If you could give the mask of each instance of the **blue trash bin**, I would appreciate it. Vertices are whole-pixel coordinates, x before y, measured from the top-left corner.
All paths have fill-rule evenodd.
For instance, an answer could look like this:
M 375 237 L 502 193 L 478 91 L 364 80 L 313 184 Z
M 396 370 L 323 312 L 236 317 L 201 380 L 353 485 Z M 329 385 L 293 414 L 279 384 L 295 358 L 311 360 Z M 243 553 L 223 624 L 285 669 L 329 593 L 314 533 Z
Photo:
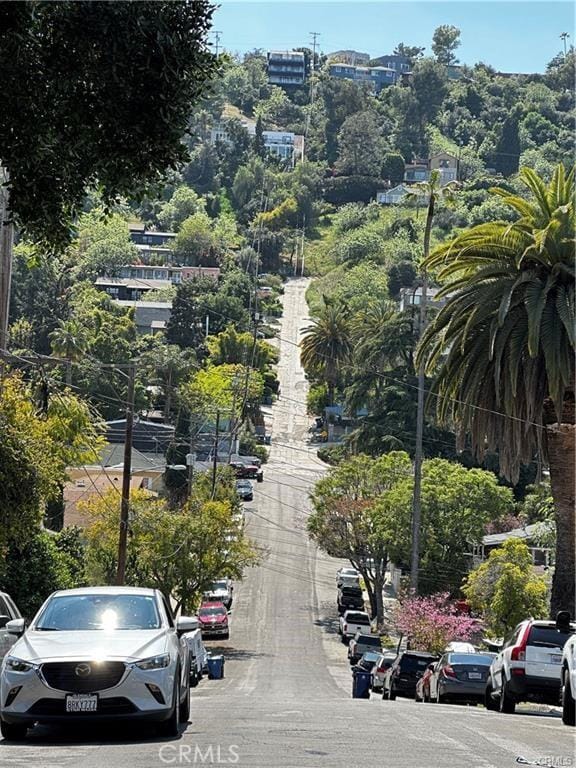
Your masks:
M 355 668 L 353 671 L 353 679 L 352 698 L 370 699 L 370 691 L 372 680 L 372 676 L 371 672 Z
M 212 655 L 207 659 L 208 671 L 208 675 L 209 679 L 222 679 L 224 676 L 224 655 Z

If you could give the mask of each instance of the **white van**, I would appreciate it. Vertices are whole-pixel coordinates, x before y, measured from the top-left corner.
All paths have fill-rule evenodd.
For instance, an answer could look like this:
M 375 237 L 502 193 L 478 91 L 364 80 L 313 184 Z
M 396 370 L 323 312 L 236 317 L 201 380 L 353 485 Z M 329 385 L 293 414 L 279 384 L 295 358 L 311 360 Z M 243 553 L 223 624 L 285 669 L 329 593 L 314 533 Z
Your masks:
M 200 627 L 183 635 L 188 647 L 190 658 L 190 684 L 194 688 L 202 678 L 203 674 L 207 672 L 207 652 L 203 642 Z

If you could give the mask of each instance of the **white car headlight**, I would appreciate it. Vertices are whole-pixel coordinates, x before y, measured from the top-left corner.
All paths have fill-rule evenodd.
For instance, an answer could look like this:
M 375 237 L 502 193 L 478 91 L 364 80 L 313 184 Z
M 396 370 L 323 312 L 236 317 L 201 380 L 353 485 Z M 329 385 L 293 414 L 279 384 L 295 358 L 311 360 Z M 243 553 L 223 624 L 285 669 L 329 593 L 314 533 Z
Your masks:
M 5 660 L 5 668 L 10 671 L 24 673 L 29 672 L 36 669 L 37 665 L 18 658 L 12 656 L 8 656 Z
M 143 670 L 152 670 L 164 668 L 168 667 L 170 663 L 170 654 L 163 654 L 157 656 L 146 659 L 136 663 L 135 666 Z

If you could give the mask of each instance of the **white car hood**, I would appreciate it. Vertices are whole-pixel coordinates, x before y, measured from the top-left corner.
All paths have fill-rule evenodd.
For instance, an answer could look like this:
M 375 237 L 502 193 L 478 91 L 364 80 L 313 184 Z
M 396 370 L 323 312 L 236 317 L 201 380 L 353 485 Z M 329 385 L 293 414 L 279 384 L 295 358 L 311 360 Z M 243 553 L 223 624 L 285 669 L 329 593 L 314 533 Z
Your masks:
M 167 652 L 167 631 L 163 628 L 154 630 L 70 631 L 28 631 L 10 650 L 10 654 L 23 660 L 39 663 L 41 661 L 70 659 L 75 660 L 111 659 L 132 661 L 139 660 Z

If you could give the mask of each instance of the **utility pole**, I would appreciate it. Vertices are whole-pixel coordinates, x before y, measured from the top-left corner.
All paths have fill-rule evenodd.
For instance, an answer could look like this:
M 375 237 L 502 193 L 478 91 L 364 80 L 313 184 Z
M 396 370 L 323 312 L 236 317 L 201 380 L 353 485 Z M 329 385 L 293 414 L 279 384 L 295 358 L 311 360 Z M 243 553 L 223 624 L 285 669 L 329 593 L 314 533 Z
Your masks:
M 219 424 L 220 412 L 218 409 L 216 412 L 215 439 L 213 460 L 212 475 L 212 485 L 211 494 L 212 500 L 215 495 L 216 485 L 217 469 L 218 453 L 219 431 Z
M 566 32 L 562 32 L 559 37 L 563 41 L 564 51 L 564 58 L 566 58 L 567 54 L 567 40 L 570 36 L 570 34 Z
M 213 30 L 211 34 L 214 34 L 215 40 L 214 47 L 215 45 L 215 56 L 218 57 L 219 51 L 219 44 L 222 33 L 222 32 L 217 30 Z
M 312 48 L 313 52 L 312 57 L 312 65 L 311 69 L 313 73 L 316 68 L 316 55 L 317 39 L 321 33 L 317 32 L 310 32 L 312 39 Z
M 421 516 L 421 488 L 423 453 L 424 403 L 425 377 L 425 364 L 423 360 L 418 367 L 418 386 L 416 436 L 414 464 L 414 482 L 412 512 L 412 546 L 411 553 L 410 586 L 414 593 L 418 592 Z M 424 258 L 428 256 L 429 252 L 432 223 L 434 215 L 435 191 L 431 185 L 429 196 L 428 210 L 424 238 Z M 420 306 L 419 329 L 420 338 L 425 330 L 426 318 L 428 279 L 425 270 L 422 276 L 422 294 Z
M 134 409 L 135 371 L 135 364 L 131 363 L 128 369 L 128 387 L 126 403 L 126 420 L 124 454 L 121 505 L 116 585 L 122 586 L 125 581 L 125 577 L 127 553 L 127 543 L 129 520 L 130 490 L 131 484 L 131 460 L 133 437 Z
M 305 255 L 304 250 L 305 252 L 305 235 L 306 219 L 304 214 L 303 219 L 303 223 L 301 235 L 301 276 L 304 277 Z
M 6 351 L 8 346 L 9 309 L 11 284 L 13 251 L 13 225 L 11 219 L 9 203 L 9 178 L 7 169 L 0 166 L 0 351 Z
M 192 493 L 193 480 L 194 472 L 194 466 L 196 458 L 196 454 L 194 452 L 194 437 L 192 429 L 192 422 L 190 425 L 189 452 L 186 457 L 186 462 L 188 469 L 188 499 Z

